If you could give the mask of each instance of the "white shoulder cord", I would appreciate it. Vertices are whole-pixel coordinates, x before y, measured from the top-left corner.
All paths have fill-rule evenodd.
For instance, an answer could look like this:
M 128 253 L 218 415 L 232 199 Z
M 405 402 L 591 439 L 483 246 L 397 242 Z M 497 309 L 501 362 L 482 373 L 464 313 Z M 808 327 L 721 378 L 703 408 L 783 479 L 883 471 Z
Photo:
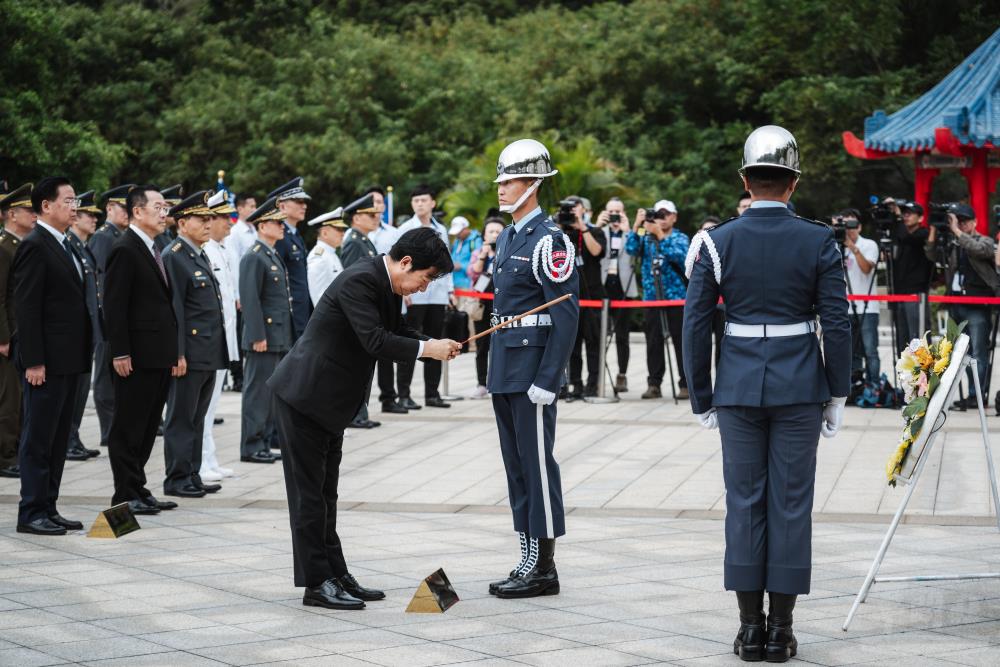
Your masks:
M 556 283 L 563 283 L 572 275 L 575 259 L 575 248 L 566 234 L 561 234 L 566 248 L 566 256 L 565 263 L 560 267 L 555 266 L 552 255 L 553 251 L 553 237 L 550 233 L 541 238 L 534 248 L 532 258 L 532 270 L 537 283 L 543 284 L 539 271 L 540 267 L 547 278 Z
M 713 265 L 713 272 L 716 282 L 721 285 L 721 260 L 714 242 L 706 230 L 698 232 L 692 240 L 685 262 L 685 274 L 689 280 L 692 274 L 695 262 L 700 252 L 702 244 L 707 249 Z

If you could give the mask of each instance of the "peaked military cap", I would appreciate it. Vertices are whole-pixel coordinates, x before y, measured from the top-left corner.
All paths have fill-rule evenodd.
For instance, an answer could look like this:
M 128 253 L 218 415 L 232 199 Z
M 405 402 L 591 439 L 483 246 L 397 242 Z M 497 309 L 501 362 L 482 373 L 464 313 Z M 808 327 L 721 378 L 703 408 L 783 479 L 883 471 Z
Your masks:
M 287 183 L 274 190 L 267 195 L 267 199 L 276 198 L 276 203 L 282 201 L 298 199 L 299 200 L 311 200 L 311 198 L 304 190 L 304 179 L 301 177 L 296 177 Z
M 96 206 L 94 190 L 90 190 L 78 196 L 77 212 L 83 212 L 98 215 L 103 212 Z
M 280 221 L 285 219 L 286 215 L 277 208 L 277 198 L 273 196 L 268 199 L 247 217 L 247 222 L 258 226 L 261 222 L 274 221 Z
M 124 206 L 126 202 L 126 198 L 128 193 L 131 188 L 135 187 L 135 184 L 124 184 L 111 189 L 101 194 L 99 199 L 104 202 L 105 207 L 109 203 L 116 203 Z
M 349 216 L 358 213 L 377 213 L 373 194 L 371 193 L 365 195 L 344 207 L 343 212 L 344 216 Z
M 173 207 L 181 203 L 184 197 L 182 185 L 178 184 L 159 191 L 164 198 L 166 203 Z
M 11 208 L 32 208 L 31 195 L 33 184 L 27 183 L 7 193 L 0 196 L 0 210 L 5 211 Z
M 340 229 L 347 229 L 348 225 L 343 220 L 344 216 L 343 207 L 338 207 L 332 211 L 319 216 L 309 221 L 308 225 L 313 226 L 317 225 L 324 226 L 328 226 Z
M 236 212 L 229 201 L 225 190 L 219 190 L 210 196 L 207 200 L 207 207 L 211 210 L 213 215 L 230 215 Z
M 194 193 L 172 207 L 168 213 L 169 216 L 178 219 L 191 216 L 209 216 L 213 215 L 212 210 L 207 206 L 208 194 L 207 189 Z

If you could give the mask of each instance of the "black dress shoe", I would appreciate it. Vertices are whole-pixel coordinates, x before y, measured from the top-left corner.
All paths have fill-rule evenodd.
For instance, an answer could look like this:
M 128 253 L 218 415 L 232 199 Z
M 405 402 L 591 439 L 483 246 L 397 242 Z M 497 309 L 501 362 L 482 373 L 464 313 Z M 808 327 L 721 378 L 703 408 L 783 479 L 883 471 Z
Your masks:
M 769 612 L 767 620 L 767 638 L 765 646 L 765 658 L 767 662 L 785 662 L 797 654 L 797 641 L 792 631 L 793 610 L 796 602 L 796 595 L 769 592 Z
M 82 447 L 76 446 L 67 450 L 66 457 L 66 461 L 84 461 L 89 460 L 90 456 Z
M 374 420 L 370 419 L 366 420 L 367 425 L 366 428 L 374 428 L 379 427 L 382 425 L 380 421 Z
M 157 434 L 156 432 L 157 437 L 162 437 L 164 434 L 162 421 L 161 423 L 157 428 Z
M 6 467 L 0 468 L 0 477 L 9 478 L 19 478 L 19 466 L 15 465 L 11 465 Z
M 268 451 L 258 451 L 249 456 L 241 456 L 241 462 L 262 463 L 274 463 L 277 459 Z
M 170 510 L 175 509 L 179 506 L 176 502 L 170 501 L 161 501 L 150 495 L 141 499 L 146 505 L 162 510 Z
M 409 396 L 404 398 L 400 398 L 398 402 L 400 406 L 408 410 L 419 410 L 422 406 L 413 401 Z
M 67 519 L 57 513 L 48 517 L 51 522 L 68 530 L 83 530 L 83 525 L 81 522 Z
M 741 626 L 734 642 L 734 654 L 738 655 L 742 661 L 758 662 L 765 660 L 765 645 L 767 637 L 763 608 L 764 590 L 757 591 L 741 591 L 736 593 L 739 606 Z
M 134 515 L 154 515 L 159 514 L 161 510 L 157 506 L 146 503 L 144 500 L 138 499 L 128 501 L 128 506 Z
M 381 409 L 383 413 L 396 414 L 407 414 L 408 410 L 394 401 L 386 401 L 382 403 L 382 407 Z
M 181 486 L 169 489 L 164 489 L 165 495 L 192 498 L 200 498 L 205 496 L 206 492 L 201 488 L 189 483 Z
M 444 408 L 450 408 L 451 404 L 445 401 L 439 397 L 433 397 L 425 399 L 425 405 L 429 407 Z
M 519 577 L 511 578 L 509 582 L 498 586 L 496 596 L 503 599 L 536 597 L 550 595 L 557 595 L 560 591 L 560 586 L 554 560 L 555 539 L 538 538 L 538 556 L 534 566 L 526 573 Z
M 25 524 L 18 524 L 16 530 L 19 533 L 25 533 L 52 536 L 66 534 L 67 530 L 66 528 L 53 522 L 48 517 L 43 517 Z
M 210 494 L 215 493 L 222 489 L 222 485 L 215 483 L 204 483 L 201 479 L 200 474 L 196 473 L 192 475 L 191 485 L 201 489 Z
M 348 428 L 369 429 L 374 428 L 376 424 L 370 420 L 364 419 L 355 419 L 348 424 Z
M 345 591 L 335 579 L 329 579 L 319 586 L 306 588 L 303 598 L 303 606 L 317 606 L 331 609 L 348 610 L 360 610 L 365 608 L 365 602 Z
M 98 457 L 101 453 L 99 449 L 92 449 L 84 448 L 84 451 L 90 456 L 88 457 L 94 458 Z
M 371 601 L 380 600 L 385 598 L 385 593 L 381 590 L 366 588 L 360 585 L 352 575 L 349 573 L 335 579 L 342 589 L 355 598 L 365 601 Z
M 213 425 L 220 425 L 224 423 L 224 418 L 221 418 L 217 417 L 213 419 Z

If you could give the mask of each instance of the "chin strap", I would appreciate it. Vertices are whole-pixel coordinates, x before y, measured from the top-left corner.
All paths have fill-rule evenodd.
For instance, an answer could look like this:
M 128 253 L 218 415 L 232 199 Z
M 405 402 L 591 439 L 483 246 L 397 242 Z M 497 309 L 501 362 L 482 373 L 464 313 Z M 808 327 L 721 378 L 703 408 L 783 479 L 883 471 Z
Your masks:
M 532 185 L 528 187 L 522 195 L 514 204 L 508 205 L 503 205 L 499 206 L 499 210 L 504 213 L 512 214 L 520 208 L 527 199 L 533 193 L 538 189 L 542 182 L 542 179 L 537 179 Z

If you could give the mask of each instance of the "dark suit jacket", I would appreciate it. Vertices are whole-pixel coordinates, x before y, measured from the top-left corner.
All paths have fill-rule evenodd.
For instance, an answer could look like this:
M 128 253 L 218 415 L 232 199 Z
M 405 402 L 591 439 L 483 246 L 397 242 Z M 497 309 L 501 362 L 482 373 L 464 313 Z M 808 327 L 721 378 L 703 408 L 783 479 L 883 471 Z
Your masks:
M 428 338 L 405 325 L 401 313 L 402 299 L 392 291 L 382 256 L 369 260 L 362 260 L 343 272 L 320 299 L 303 334 L 280 363 L 267 383 L 274 393 L 298 411 L 310 417 L 332 433 L 340 433 L 351 420 L 364 400 L 377 360 L 402 362 L 416 359 L 420 341 Z
M 80 374 L 88 371 L 91 349 L 91 326 L 87 308 L 84 283 L 73 261 L 64 249 L 47 230 L 38 225 L 20 244 L 14 260 L 15 296 L 19 359 L 22 369 L 45 365 L 47 374 L 58 375 Z
M 848 395 L 851 360 L 851 339 L 844 273 L 839 250 L 831 229 L 821 223 L 798 217 L 786 208 L 750 208 L 741 216 L 707 231 L 717 250 L 721 266 L 721 284 L 715 280 L 712 256 L 703 244 L 691 273 L 684 314 L 683 339 L 683 362 L 689 385 L 693 411 L 700 415 L 713 406 L 742 406 L 763 407 L 824 402 L 832 396 L 843 397 Z M 823 354 L 816 334 L 765 338 L 723 337 L 714 390 L 711 381 L 712 322 L 720 294 L 726 305 L 727 321 L 739 324 L 793 324 L 821 319 Z
M 86 295 L 86 303 L 92 329 L 92 341 L 94 345 L 104 340 L 103 329 L 103 320 L 100 307 L 101 277 L 97 267 L 96 259 L 89 247 L 72 232 L 68 230 L 66 235 L 75 251 L 83 267 L 84 275 L 84 287 Z
M 134 369 L 165 369 L 176 365 L 178 360 L 177 323 L 172 306 L 172 294 L 144 241 L 129 228 L 115 243 L 108 258 L 105 276 L 103 307 L 105 322 L 104 329 L 112 357 L 131 356 Z

